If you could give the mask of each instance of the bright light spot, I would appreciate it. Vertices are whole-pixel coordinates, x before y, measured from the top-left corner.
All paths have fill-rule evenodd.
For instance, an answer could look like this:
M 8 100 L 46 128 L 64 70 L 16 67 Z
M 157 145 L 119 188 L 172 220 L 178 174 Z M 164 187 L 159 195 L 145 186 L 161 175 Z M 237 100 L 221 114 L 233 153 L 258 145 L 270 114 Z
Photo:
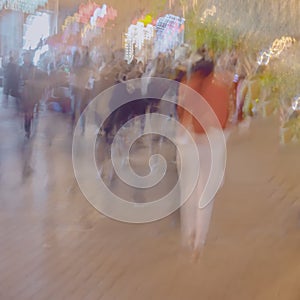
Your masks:
M 206 9 L 203 13 L 202 17 L 200 18 L 200 22 L 203 23 L 204 23 L 208 16 L 213 16 L 215 15 L 217 10 L 215 5 L 213 5 L 211 9 Z
M 48 51 L 49 50 L 49 46 L 48 45 L 44 45 L 43 47 L 37 50 L 33 59 L 33 62 L 36 66 L 39 61 L 41 56 L 42 55 Z
M 292 102 L 292 107 L 294 111 L 300 111 L 300 95 L 299 95 L 295 97 Z
M 270 48 L 267 50 L 260 53 L 257 61 L 259 65 L 267 65 L 272 57 L 274 57 L 278 58 L 284 50 L 285 50 L 291 47 L 296 41 L 295 39 L 291 37 L 286 37 L 284 36 L 279 39 L 275 39 Z
M 136 51 L 140 51 L 144 48 L 145 41 L 151 41 L 154 37 L 154 32 L 155 30 L 153 25 L 149 24 L 145 27 L 143 23 L 139 22 L 136 25 L 132 24 L 129 28 L 127 34 L 125 34 L 125 59 L 129 64 L 133 59 L 136 52 Z
M 49 37 L 50 33 L 50 15 L 46 13 L 42 13 L 37 15 L 32 15 L 27 18 L 25 26 L 24 45 L 23 49 L 27 50 L 31 49 L 35 49 L 38 45 L 40 41 L 41 38 L 45 38 Z

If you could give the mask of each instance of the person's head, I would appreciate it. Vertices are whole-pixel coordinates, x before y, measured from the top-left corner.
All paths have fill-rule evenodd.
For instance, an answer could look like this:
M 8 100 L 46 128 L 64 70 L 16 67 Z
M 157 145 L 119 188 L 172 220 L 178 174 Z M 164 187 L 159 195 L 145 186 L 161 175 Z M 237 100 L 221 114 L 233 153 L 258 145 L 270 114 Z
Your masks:
M 200 56 L 205 57 L 207 54 L 208 50 L 206 45 L 204 44 L 199 48 L 197 50 L 197 54 L 202 55 Z
M 214 70 L 214 65 L 213 61 L 209 60 L 199 60 L 195 62 L 192 67 L 192 72 L 195 73 L 199 73 L 204 77 L 206 77 L 210 75 Z

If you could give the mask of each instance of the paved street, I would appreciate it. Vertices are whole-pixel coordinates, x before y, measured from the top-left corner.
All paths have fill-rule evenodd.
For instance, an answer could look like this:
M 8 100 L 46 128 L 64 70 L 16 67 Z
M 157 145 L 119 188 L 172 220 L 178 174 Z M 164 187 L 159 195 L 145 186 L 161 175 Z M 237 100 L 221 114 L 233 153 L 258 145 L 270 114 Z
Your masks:
M 298 300 L 300 296 L 300 268 L 299 263 L 300 230 L 299 146 L 279 146 L 277 117 L 266 120 L 254 120 L 249 131 L 244 133 L 234 130 L 228 142 L 228 162 L 225 184 L 217 196 L 206 246 L 197 262 L 193 261 L 190 252 L 181 245 L 179 212 L 161 221 L 143 225 L 133 225 L 114 221 L 102 215 L 92 207 L 84 197 L 77 186 L 72 167 L 72 133 L 69 116 L 43 110 L 34 124 L 33 136 L 29 141 L 24 137 L 22 117 L 16 110 L 14 100 L 10 99 L 8 103 L 0 103 L 0 295 L 3 300 L 83 299 L 128 300 L 168 299 L 177 300 L 187 299 L 260 300 Z

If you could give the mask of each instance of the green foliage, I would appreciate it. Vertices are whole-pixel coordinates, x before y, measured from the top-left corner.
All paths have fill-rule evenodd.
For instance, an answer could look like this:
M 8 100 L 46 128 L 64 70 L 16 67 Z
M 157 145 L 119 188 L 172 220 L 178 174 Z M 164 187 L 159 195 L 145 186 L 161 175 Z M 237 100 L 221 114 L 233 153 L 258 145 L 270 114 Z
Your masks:
M 278 88 L 279 88 L 281 97 L 286 98 L 292 98 L 296 95 L 299 94 L 299 76 L 300 70 L 296 71 L 292 70 L 286 70 L 281 72 L 277 73 L 278 78 L 277 82 Z
M 199 15 L 194 12 L 190 12 L 186 18 L 186 38 L 189 43 L 195 47 L 193 48 L 198 48 L 205 44 L 207 45 L 208 49 L 217 55 L 224 51 L 228 50 L 232 50 L 237 45 L 238 41 L 237 35 L 235 33 L 232 29 L 223 27 L 218 25 L 217 22 L 207 21 L 201 24 Z
M 233 33 L 229 31 L 230 30 L 223 28 L 225 29 L 218 28 L 217 26 L 211 25 L 205 25 L 207 26 L 200 27 L 197 31 L 197 38 L 196 43 L 197 47 L 199 47 L 204 44 L 206 44 L 211 51 L 216 54 L 218 54 L 227 50 L 232 50 L 235 46 L 235 39 Z
M 161 16 L 166 10 L 168 0 L 158 0 L 154 1 L 152 0 L 151 2 L 151 6 L 152 8 L 150 12 L 149 13 L 152 17 L 156 19 L 157 18 Z
M 198 28 L 198 16 L 193 11 L 189 11 L 185 19 L 186 19 L 185 24 L 185 38 L 186 42 L 192 46 L 192 48 L 196 48 L 197 26 Z
M 262 87 L 267 88 L 271 87 L 273 88 L 278 87 L 280 78 L 278 76 L 276 73 L 269 71 L 267 71 L 263 73 L 259 76 L 261 83 Z

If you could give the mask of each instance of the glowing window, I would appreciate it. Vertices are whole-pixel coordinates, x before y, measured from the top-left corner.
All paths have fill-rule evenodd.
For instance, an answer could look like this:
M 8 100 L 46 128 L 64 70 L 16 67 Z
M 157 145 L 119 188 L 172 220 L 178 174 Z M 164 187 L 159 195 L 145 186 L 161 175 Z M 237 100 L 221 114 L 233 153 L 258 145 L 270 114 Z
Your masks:
M 38 46 L 39 43 L 41 38 L 45 38 L 49 37 L 50 33 L 50 15 L 47 13 L 40 13 L 38 14 L 29 16 L 26 21 L 26 23 L 24 27 L 24 45 L 23 47 L 25 50 L 34 49 Z

